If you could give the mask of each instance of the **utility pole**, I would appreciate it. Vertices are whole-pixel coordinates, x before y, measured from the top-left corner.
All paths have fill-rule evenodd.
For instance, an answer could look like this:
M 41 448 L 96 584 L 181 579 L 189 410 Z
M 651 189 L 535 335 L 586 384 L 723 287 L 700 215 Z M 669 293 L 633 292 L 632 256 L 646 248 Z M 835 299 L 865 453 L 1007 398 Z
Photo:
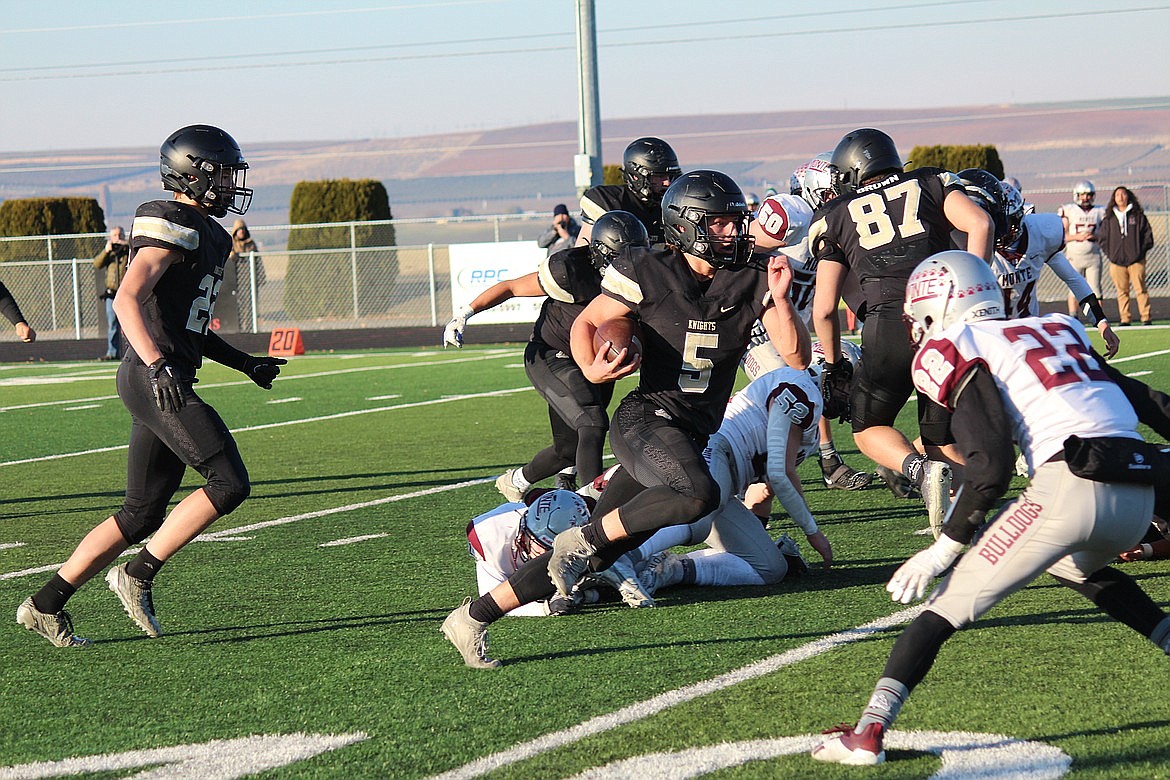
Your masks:
M 578 152 L 574 158 L 574 173 L 575 185 L 579 196 L 591 187 L 602 184 L 603 178 L 601 151 L 601 128 L 598 95 L 598 73 L 594 0 L 576 0 L 577 14 L 576 36 L 577 40 L 579 113 L 578 124 Z

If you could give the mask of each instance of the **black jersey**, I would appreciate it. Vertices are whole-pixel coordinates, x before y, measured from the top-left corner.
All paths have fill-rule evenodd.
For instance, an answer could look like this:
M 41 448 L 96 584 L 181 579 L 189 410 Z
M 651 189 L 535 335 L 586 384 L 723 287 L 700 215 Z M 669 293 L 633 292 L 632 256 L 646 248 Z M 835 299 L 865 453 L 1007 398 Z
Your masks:
M 179 370 L 192 375 L 202 362 L 203 342 L 223 277 L 226 260 L 232 246 L 231 237 L 223 227 L 191 206 L 175 201 L 158 200 L 142 204 L 136 212 L 130 237 L 131 263 L 138 250 L 147 246 L 164 248 L 181 254 L 181 259 L 173 263 L 162 275 L 144 304 L 147 328 L 163 355 Z
M 586 305 L 601 292 L 601 276 L 592 263 L 589 246 L 569 248 L 555 253 L 544 260 L 538 270 L 538 282 L 548 298 L 543 305 L 534 326 L 532 338 L 570 355 L 570 332 L 573 322 Z
M 583 222 L 591 225 L 605 213 L 615 210 L 623 210 L 635 215 L 646 227 L 651 245 L 663 243 L 664 239 L 662 224 L 661 206 L 657 204 L 649 204 L 640 200 L 623 185 L 600 185 L 587 190 L 581 198 L 580 203 Z
M 833 199 L 817 211 L 809 231 L 809 250 L 817 261 L 829 260 L 847 265 L 858 279 L 870 312 L 891 306 L 901 312 L 906 280 L 921 261 L 950 247 L 951 227 L 943 212 L 943 202 L 951 191 L 963 192 L 956 175 L 937 168 L 922 168 L 903 173 L 892 173 L 878 181 L 858 188 L 854 194 Z
M 718 270 L 708 283 L 699 282 L 680 253 L 674 248 L 627 247 L 606 271 L 601 283 L 602 291 L 630 308 L 640 321 L 643 334 L 643 355 L 639 387 L 634 391 L 669 413 L 680 425 L 706 437 L 718 428 L 735 381 L 740 360 L 746 348 L 753 323 L 761 316 L 767 302 L 768 287 L 767 274 L 757 269 Z

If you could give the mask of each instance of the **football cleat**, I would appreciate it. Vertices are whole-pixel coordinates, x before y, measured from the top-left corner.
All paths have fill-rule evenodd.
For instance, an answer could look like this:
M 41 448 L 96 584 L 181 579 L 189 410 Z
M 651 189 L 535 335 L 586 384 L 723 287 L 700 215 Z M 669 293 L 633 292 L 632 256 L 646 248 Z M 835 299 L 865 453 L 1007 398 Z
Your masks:
M 934 538 L 938 539 L 950 505 L 951 497 L 950 492 L 952 471 L 948 464 L 937 461 L 927 461 L 922 486 L 922 494 L 928 515 L 929 526 Z
M 676 585 L 682 582 L 684 574 L 684 569 L 682 557 L 667 550 L 656 554 L 647 559 L 639 577 L 645 591 L 651 594 L 657 593 L 660 589 Z
M 802 576 L 808 573 L 809 569 L 807 563 L 803 557 L 795 540 L 786 533 L 782 533 L 777 540 L 777 546 L 788 564 L 788 568 L 785 577 L 792 576 Z
M 495 484 L 496 488 L 509 502 L 518 503 L 523 501 L 524 491 L 514 485 L 513 478 L 516 469 L 509 469 L 497 478 Z
M 813 748 L 811 755 L 815 760 L 851 765 L 876 765 L 885 762 L 885 752 L 882 745 L 885 730 L 881 723 L 873 722 L 861 729 L 859 734 L 852 725 L 844 724 L 825 731 L 824 734 L 831 735 L 825 742 Z
M 571 473 L 559 472 L 555 478 L 555 489 L 573 492 L 577 491 L 578 487 L 575 473 Z
M 656 606 L 651 594 L 647 592 L 633 569 L 624 558 L 620 558 L 608 568 L 591 576 L 617 590 L 624 603 L 631 608 L 650 608 Z
M 162 630 L 154 612 L 152 596 L 152 582 L 132 577 L 126 573 L 126 563 L 111 568 L 107 573 L 106 580 L 109 587 L 118 597 L 126 612 L 139 627 L 150 637 L 156 638 L 162 635 Z
M 895 497 L 902 499 L 915 499 L 919 497 L 920 493 L 909 478 L 899 472 L 879 464 L 876 469 L 878 475 L 885 483 Z
M 838 454 L 828 458 L 820 458 L 823 480 L 825 485 L 831 489 L 850 490 L 859 490 L 868 487 L 871 483 L 873 478 L 870 473 L 856 470 L 845 464 Z
M 461 605 L 447 616 L 440 629 L 443 634 L 460 653 L 466 666 L 477 669 L 494 669 L 501 666 L 503 662 L 488 657 L 487 623 L 474 620 L 469 613 L 471 598 L 467 597 Z
M 596 552 L 595 548 L 586 541 L 581 527 L 572 527 L 556 535 L 548 564 L 548 573 L 559 594 L 568 595 L 588 570 L 589 560 Z
M 63 647 L 85 648 L 92 645 L 92 641 L 75 635 L 69 613 L 63 610 L 54 614 L 41 612 L 36 607 L 31 596 L 18 607 L 16 615 L 16 622 L 26 628 L 39 634 L 50 641 L 54 646 Z

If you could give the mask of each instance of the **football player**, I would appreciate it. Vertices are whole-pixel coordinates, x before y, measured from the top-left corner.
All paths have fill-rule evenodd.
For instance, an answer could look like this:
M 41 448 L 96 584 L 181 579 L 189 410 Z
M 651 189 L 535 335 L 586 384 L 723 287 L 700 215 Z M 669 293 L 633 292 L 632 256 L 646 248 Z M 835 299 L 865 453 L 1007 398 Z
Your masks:
M 73 593 L 129 547 L 150 539 L 129 562 L 111 568 L 105 579 L 135 623 L 151 638 L 162 634 L 153 606 L 152 583 L 163 564 L 218 518 L 236 509 L 250 494 L 249 477 L 233 437 L 217 412 L 193 391 L 194 375 L 205 357 L 240 371 L 262 388 L 270 389 L 285 359 L 251 356 L 229 345 L 208 328 L 232 243 L 228 232 L 212 218 L 246 212 L 253 192 L 244 186 L 248 166 L 236 141 L 221 128 L 194 124 L 174 132 L 162 143 L 160 169 L 163 188 L 174 193 L 172 201 L 156 200 L 142 204 L 136 212 L 130 240 L 130 264 L 113 304 L 129 348 L 117 371 L 117 392 L 131 415 L 127 488 L 123 507 L 92 530 L 48 583 L 18 607 L 17 622 L 60 647 L 86 647 L 91 641 L 77 636 L 64 606 Z M 207 480 L 205 485 L 182 499 L 167 515 L 166 510 L 189 465 Z
M 792 276 L 785 257 L 768 258 L 766 273 L 752 265 L 752 241 L 747 229 L 750 218 L 741 189 L 724 173 L 706 170 L 687 173 L 674 182 L 662 199 L 662 218 L 668 246 L 649 249 L 627 248 L 613 261 L 602 280 L 602 293 L 579 314 L 571 333 L 572 353 L 590 382 L 611 382 L 640 369 L 639 386 L 624 398 L 614 414 L 610 444 L 621 465 L 602 494 L 589 524 L 558 534 L 551 553 L 529 561 L 504 583 L 451 615 L 455 644 L 467 664 L 480 668 L 489 661 L 477 653 L 489 624 L 518 605 L 549 596 L 553 591 L 568 596 L 588 570 L 600 570 L 665 526 L 689 523 L 710 513 L 719 505 L 719 489 L 702 456 L 702 449 L 721 421 L 754 320 L 762 318 L 784 361 L 797 368 L 807 368 L 811 357 L 810 338 L 787 296 Z M 644 344 L 641 358 L 627 361 L 624 349 L 611 359 L 606 350 L 594 351 L 593 339 L 599 324 L 618 316 L 636 316 L 640 321 Z
M 1100 282 L 1103 255 L 1096 233 L 1106 215 L 1106 208 L 1094 204 L 1095 187 L 1092 181 L 1086 179 L 1076 183 L 1072 190 L 1073 202 L 1059 207 L 1057 213 L 1062 219 L 1064 230 L 1065 248 L 1064 252 L 1073 268 L 1085 278 L 1091 290 L 1099 299 L 1102 295 Z M 1079 301 L 1071 291 L 1068 300 L 1068 313 L 1076 317 Z
M 17 336 L 24 342 L 29 343 L 35 341 L 36 335 L 35 331 L 27 322 L 12 294 L 4 284 L 0 281 L 0 313 L 15 327 Z
M 547 402 L 554 443 L 538 452 L 527 465 L 505 471 L 496 482 L 497 489 L 510 502 L 520 502 L 529 486 L 571 467 L 583 485 L 589 485 L 602 471 L 603 446 L 609 423 L 607 409 L 613 393 L 613 383 L 596 384 L 588 381 L 570 355 L 569 334 L 574 319 L 601 290 L 602 275 L 612 260 L 627 246 L 649 247 L 648 235 L 640 220 L 626 211 L 613 211 L 601 216 L 595 224 L 592 244 L 560 251 L 543 260 L 536 272 L 501 282 L 485 290 L 445 326 L 444 344 L 461 347 L 467 320 L 476 313 L 494 307 L 514 297 L 546 297 L 524 354 L 525 371 L 534 387 Z
M 902 632 L 858 724 L 831 730 L 832 736 L 811 751 L 815 759 L 848 764 L 876 764 L 884 761 L 883 739 L 913 688 L 926 676 L 945 640 L 1045 571 L 1170 654 L 1170 619 L 1130 577 L 1108 565 L 1120 552 L 1132 548 L 1148 527 L 1155 499 L 1153 485 L 1170 475 L 1153 473 L 1147 464 L 1165 460 L 1137 434 L 1138 414 L 1090 348 L 1087 335 L 1078 321 L 1062 314 L 1007 320 L 998 282 L 983 258 L 954 249 L 922 262 L 907 281 L 904 309 L 916 347 L 913 376 L 916 386 L 930 401 L 950 409 L 956 443 L 967 458 L 963 478 L 939 539 L 898 568 L 886 587 L 894 601 L 907 604 L 923 596 L 931 580 L 954 566 L 930 595 L 925 608 Z M 1028 487 L 987 522 L 987 513 L 1000 499 L 1012 480 L 1012 441 L 1022 448 L 1034 474 Z M 1128 473 L 1128 465 L 1148 467 Z
M 817 263 L 812 320 L 826 358 L 822 379 L 826 416 L 837 417 L 848 410 L 858 448 L 890 474 L 901 474 L 922 492 L 931 526 L 936 534 L 949 500 L 950 466 L 962 461 L 952 445 L 946 412 L 919 397 L 918 414 L 926 455 L 920 454 L 893 424 L 913 391 L 910 368 L 913 352 L 906 340 L 901 308 L 907 278 L 921 260 L 949 247 L 952 228 L 967 234 L 967 249 L 989 260 L 992 247 L 992 219 L 966 195 L 954 174 L 933 167 L 906 172 L 893 140 L 880 130 L 865 127 L 846 134 L 834 150 L 830 164 L 836 196 L 818 211 L 809 231 L 810 250 Z M 841 391 L 854 368 L 841 356 L 838 307 L 848 275 L 856 276 L 866 308 L 862 347 L 866 359 L 848 397 Z
M 752 381 L 730 399 L 720 427 L 711 437 L 703 454 L 720 489 L 720 504 L 709 517 L 710 533 L 703 541 L 710 547 L 681 556 L 668 552 L 653 559 L 650 574 L 644 578 L 649 592 L 675 585 L 758 585 L 780 583 L 793 563 L 799 567 L 804 564 L 793 540 L 782 534 L 779 546 L 748 507 L 737 497 L 761 477 L 792 519 L 802 529 L 809 544 L 818 552 L 826 569 L 832 565 L 832 545 L 819 528 L 805 500 L 796 468 L 819 450 L 817 424 L 822 406 L 816 365 L 802 371 L 785 365 L 769 342 L 749 348 L 742 365 Z M 671 526 L 656 533 L 640 550 L 642 556 L 685 542 L 679 541 L 657 549 L 647 549 L 680 526 Z
M 822 153 L 797 169 L 792 177 L 802 176 L 791 195 L 773 194 L 765 200 L 751 228 L 758 249 L 778 251 L 788 257 L 793 276 L 790 294 L 800 317 L 811 330 L 811 309 L 816 277 L 816 261 L 809 252 L 808 231 L 814 212 L 834 196 L 831 187 L 829 164 L 832 153 Z M 818 424 L 820 439 L 820 462 L 823 480 L 830 489 L 857 490 L 867 488 L 873 476 L 846 465 L 834 446 L 830 418 L 822 417 Z M 842 295 L 854 307 L 864 312 L 864 305 L 860 300 L 860 291 L 853 275 L 848 275 Z M 767 337 L 761 326 L 753 329 L 752 346 L 767 342 Z
M 677 155 L 668 143 L 656 137 L 643 137 L 633 141 L 624 149 L 622 169 L 624 185 L 601 185 L 588 189 L 580 199 L 582 227 L 577 240 L 578 247 L 589 243 L 595 222 L 608 211 L 621 210 L 634 214 L 645 226 L 652 245 L 663 242 L 661 207 L 662 197 L 673 181 L 681 175 Z

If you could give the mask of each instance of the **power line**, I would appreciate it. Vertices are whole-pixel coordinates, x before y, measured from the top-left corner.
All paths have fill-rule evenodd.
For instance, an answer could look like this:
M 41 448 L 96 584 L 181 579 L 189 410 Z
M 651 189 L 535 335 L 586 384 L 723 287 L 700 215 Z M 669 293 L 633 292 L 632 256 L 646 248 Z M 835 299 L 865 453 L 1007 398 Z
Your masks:
M 279 68 L 336 65 L 367 64 L 382 62 L 409 61 L 574 51 L 573 44 L 540 47 L 528 47 L 328 59 L 215 65 L 194 65 L 190 59 L 139 61 L 126 64 L 132 66 L 182 63 L 181 67 L 165 70 L 158 69 L 93 72 L 97 68 L 126 66 L 118 63 L 77 66 L 44 66 L 38 69 L 24 68 L 7 69 L 0 72 L 21 72 L 62 68 L 85 68 L 44 75 L 0 76 L 0 82 L 33 81 L 121 76 L 158 75 L 165 73 L 185 73 L 254 70 Z M 698 37 L 602 43 L 599 48 L 616 48 L 664 46 L 701 42 L 738 41 L 813 35 L 828 35 L 861 32 L 899 31 L 905 30 L 1037 21 L 1165 11 L 1170 9 L 1170 4 L 1124 9 L 1110 9 L 1003 17 L 992 17 L 915 23 L 871 24 L 834 28 L 792 30 L 712 36 L 708 34 Z M 301 52 L 234 55 L 235 57 L 280 56 L 389 48 L 397 49 L 426 45 L 453 45 L 459 42 L 437 42 L 428 44 L 413 43 L 342 49 L 308 50 Z M 471 39 L 476 42 L 495 42 L 501 38 Z M 553 33 L 528 37 L 546 38 L 563 34 Z M 625 32 L 662 28 L 625 28 Z M 795 14 L 781 17 L 763 17 L 769 19 L 791 18 Z M 703 27 L 697 24 L 685 24 L 686 28 Z M 216 60 L 232 59 L 233 54 Z M 744 20 L 734 20 L 739 26 Z M 504 38 L 512 42 L 518 38 Z

